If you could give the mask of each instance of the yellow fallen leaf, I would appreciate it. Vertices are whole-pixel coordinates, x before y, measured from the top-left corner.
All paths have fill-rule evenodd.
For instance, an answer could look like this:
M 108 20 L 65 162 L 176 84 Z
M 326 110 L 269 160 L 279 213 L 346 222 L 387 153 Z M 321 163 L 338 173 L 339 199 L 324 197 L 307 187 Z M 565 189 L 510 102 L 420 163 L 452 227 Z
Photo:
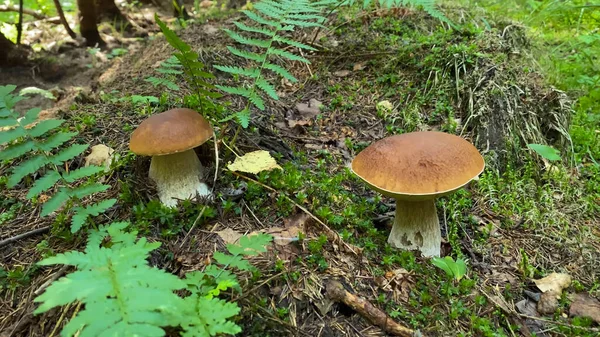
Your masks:
M 547 276 L 541 279 L 533 280 L 537 287 L 543 293 L 550 291 L 553 291 L 559 293 L 570 285 L 572 279 L 570 275 L 562 273 L 552 273 Z
M 233 171 L 237 171 L 255 174 L 259 173 L 259 172 L 271 170 L 277 168 L 282 169 L 268 151 L 262 150 L 252 152 L 248 153 L 241 157 L 237 157 L 234 162 L 227 166 L 229 170 Z

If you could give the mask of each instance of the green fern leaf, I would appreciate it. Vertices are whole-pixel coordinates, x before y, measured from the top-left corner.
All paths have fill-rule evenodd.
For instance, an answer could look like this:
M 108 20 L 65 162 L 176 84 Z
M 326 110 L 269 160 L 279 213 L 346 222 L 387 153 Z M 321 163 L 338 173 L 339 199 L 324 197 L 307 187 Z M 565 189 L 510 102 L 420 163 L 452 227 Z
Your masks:
M 271 20 L 266 19 L 255 13 L 248 10 L 242 10 L 242 14 L 243 12 L 247 17 L 256 22 L 265 25 L 270 26 L 278 30 L 281 26 L 279 23 Z
M 287 44 L 294 47 L 308 50 L 312 51 L 316 51 L 317 49 L 305 44 L 280 36 L 276 35 L 278 36 L 274 36 L 273 40 L 278 42 Z
M 92 205 L 85 207 L 75 207 L 74 210 L 75 213 L 72 218 L 71 225 L 71 232 L 76 233 L 84 224 L 89 216 L 97 216 L 104 212 L 115 204 L 117 200 L 115 199 L 108 199 Z
M 54 149 L 59 147 L 66 142 L 72 139 L 78 133 L 74 132 L 58 132 L 49 137 L 41 143 L 37 144 L 37 147 L 42 151 L 48 152 Z
M 228 29 L 224 29 L 225 32 L 233 39 L 239 43 L 263 48 L 268 48 L 271 44 L 270 40 L 265 40 L 253 39 L 244 37 L 233 31 Z
M 214 65 L 215 68 L 225 72 L 242 76 L 246 76 L 252 78 L 258 78 L 260 75 L 260 71 L 257 69 L 253 68 L 247 69 L 239 67 L 231 66 L 224 66 Z
M 7 182 L 7 187 L 11 188 L 15 186 L 25 177 L 37 171 L 41 168 L 48 163 L 47 158 L 42 155 L 37 155 L 13 168 L 12 173 Z
M 99 173 L 103 172 L 105 168 L 100 166 L 90 165 L 91 166 L 83 167 L 79 168 L 70 172 L 66 174 L 63 174 L 63 178 L 66 182 L 70 183 L 75 182 L 75 181 L 85 177 L 89 177 Z
M 221 90 L 227 93 L 231 94 L 238 95 L 248 98 L 250 97 L 251 92 L 250 90 L 246 88 L 238 87 L 225 86 L 217 85 L 216 87 Z
M 16 127 L 18 128 L 9 129 L 11 130 L 0 131 L 0 145 L 13 141 L 19 138 L 24 136 L 26 134 L 25 129 L 21 127 Z
M 80 199 L 82 199 L 87 196 L 97 193 L 105 191 L 110 188 L 110 185 L 96 183 L 92 183 L 87 185 L 86 185 L 75 188 L 68 191 L 68 193 L 70 197 L 74 197 Z
M 238 122 L 243 128 L 247 128 L 249 126 L 250 118 L 250 112 L 247 110 L 243 110 L 241 111 L 236 113 L 235 116 Z
M 304 21 L 288 19 L 283 19 L 282 22 L 289 25 L 292 25 L 305 28 L 310 27 L 315 27 L 326 28 L 321 24 L 317 23 L 308 21 Z
M 283 57 L 292 61 L 299 61 L 308 64 L 312 63 L 309 60 L 303 57 L 299 56 L 287 51 L 280 49 L 271 47 L 268 51 L 267 54 L 271 54 Z
M 229 334 L 233 335 L 241 332 L 241 328 L 234 323 L 228 320 L 239 313 L 240 309 L 236 303 L 227 302 L 221 299 L 195 296 L 189 296 L 184 301 L 187 314 L 182 316 L 183 320 L 182 325 L 184 332 L 180 335 L 183 337 L 213 336 L 223 334 Z M 196 308 L 202 308 L 201 312 Z
M 33 149 L 35 146 L 34 142 L 30 140 L 24 142 L 15 144 L 8 147 L 0 151 L 0 160 L 9 160 L 20 157 Z
M 165 37 L 168 43 L 183 53 L 191 50 L 191 47 L 180 39 L 177 35 L 164 24 L 159 18 L 157 13 L 155 13 L 155 20 L 159 26 Z
M 75 144 L 61 151 L 57 154 L 49 158 L 50 162 L 56 165 L 60 165 L 66 161 L 70 160 L 74 158 L 84 152 L 90 145 L 84 144 Z
M 218 263 L 222 265 L 226 268 L 236 268 L 240 270 L 252 270 L 252 265 L 248 261 L 243 259 L 240 255 L 231 255 L 216 251 L 213 255 L 213 257 L 216 261 Z
M 248 98 L 256 107 L 262 111 L 266 110 L 265 109 L 264 101 L 256 91 L 251 91 L 249 96 Z
M 66 188 L 60 188 L 58 192 L 53 195 L 50 199 L 43 204 L 41 214 L 42 217 L 46 216 L 55 211 L 63 205 L 69 198 L 68 192 Z
M 290 73 L 287 70 L 280 66 L 274 64 L 268 63 L 267 62 L 264 66 L 265 69 L 268 69 L 294 83 L 298 82 L 298 80 Z
M 19 124 L 18 120 L 15 118 L 9 117 L 4 118 L 0 119 L 0 128 L 12 127 L 17 125 L 18 124 Z
M 273 37 L 274 36 L 276 32 L 274 31 L 270 31 L 270 30 L 258 27 L 251 27 L 239 22 L 235 21 L 233 23 L 241 30 L 249 32 L 257 33 L 265 35 L 269 37 Z
M 227 49 L 233 54 L 240 57 L 258 62 L 262 62 L 266 59 L 266 55 L 263 55 L 256 53 L 245 51 L 240 50 L 236 48 L 227 45 Z
M 45 134 L 49 131 L 54 129 L 60 126 L 64 121 L 65 120 L 49 119 L 47 120 L 43 120 L 41 121 L 32 128 L 29 131 L 29 135 L 32 137 L 39 137 Z
M 278 100 L 279 98 L 274 87 L 267 81 L 263 78 L 259 78 L 256 82 L 257 87 L 258 87 L 262 90 L 273 99 Z
M 32 108 L 26 112 L 22 121 L 21 120 L 21 125 L 25 126 L 33 123 L 37 121 L 40 111 L 41 113 L 41 108 Z
M 61 178 L 60 174 L 55 171 L 50 171 L 42 177 L 36 180 L 32 187 L 27 193 L 26 198 L 31 199 L 37 196 L 41 193 L 49 189 L 55 185 Z

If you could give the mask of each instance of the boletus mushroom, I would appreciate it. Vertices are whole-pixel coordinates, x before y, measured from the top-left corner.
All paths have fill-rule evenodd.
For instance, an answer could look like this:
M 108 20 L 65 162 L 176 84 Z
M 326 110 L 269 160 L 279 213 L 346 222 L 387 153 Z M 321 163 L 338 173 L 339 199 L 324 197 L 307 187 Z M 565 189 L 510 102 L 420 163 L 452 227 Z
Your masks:
M 204 174 L 202 165 L 193 148 L 201 145 L 213 136 L 213 130 L 209 122 L 196 111 L 184 108 L 177 108 L 153 115 L 141 123 L 136 130 L 132 133 L 129 145 L 131 152 L 140 155 L 152 156 L 149 172 L 149 178 L 156 183 L 159 198 L 164 205 L 170 207 L 176 206 L 179 199 L 185 200 L 197 196 L 207 196 L 211 194 L 208 187 L 203 181 Z
M 441 247 L 441 232 L 434 199 L 450 194 L 461 188 L 478 176 L 484 170 L 485 164 L 483 157 L 473 145 L 461 137 L 443 132 L 425 131 L 391 136 L 380 140 L 372 144 L 359 153 L 352 162 L 351 170 L 373 189 L 396 200 L 396 210 L 394 223 L 387 241 L 391 246 L 408 250 L 419 250 L 424 257 L 439 256 Z

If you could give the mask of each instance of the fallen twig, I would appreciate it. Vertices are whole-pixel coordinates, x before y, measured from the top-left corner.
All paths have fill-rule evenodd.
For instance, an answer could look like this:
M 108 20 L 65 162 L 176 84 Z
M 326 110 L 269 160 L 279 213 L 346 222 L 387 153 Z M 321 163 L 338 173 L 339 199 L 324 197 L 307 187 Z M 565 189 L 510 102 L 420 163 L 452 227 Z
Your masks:
M 386 332 L 395 336 L 411 337 L 418 336 L 423 336 L 420 332 L 413 330 L 398 323 L 393 320 L 383 311 L 372 304 L 368 301 L 353 294 L 347 291 L 341 283 L 334 280 L 329 280 L 326 286 L 327 296 L 332 300 L 344 303 L 365 318 L 382 329 Z
M 17 241 L 23 239 L 39 234 L 44 233 L 50 230 L 50 226 L 46 226 L 46 227 L 39 228 L 25 233 L 20 234 L 10 238 L 0 241 L 0 248 L 9 244 L 15 241 Z

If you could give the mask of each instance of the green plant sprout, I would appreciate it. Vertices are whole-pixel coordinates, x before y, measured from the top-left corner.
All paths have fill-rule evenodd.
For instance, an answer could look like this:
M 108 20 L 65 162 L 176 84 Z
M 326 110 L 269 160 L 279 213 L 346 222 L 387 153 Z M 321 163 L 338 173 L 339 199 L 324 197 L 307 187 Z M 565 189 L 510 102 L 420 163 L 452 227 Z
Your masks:
M 459 281 L 466 275 L 467 271 L 467 267 L 465 261 L 459 257 L 456 261 L 451 257 L 447 256 L 443 258 L 435 257 L 431 260 L 432 264 L 446 272 L 447 276 L 452 277 L 454 280 Z

